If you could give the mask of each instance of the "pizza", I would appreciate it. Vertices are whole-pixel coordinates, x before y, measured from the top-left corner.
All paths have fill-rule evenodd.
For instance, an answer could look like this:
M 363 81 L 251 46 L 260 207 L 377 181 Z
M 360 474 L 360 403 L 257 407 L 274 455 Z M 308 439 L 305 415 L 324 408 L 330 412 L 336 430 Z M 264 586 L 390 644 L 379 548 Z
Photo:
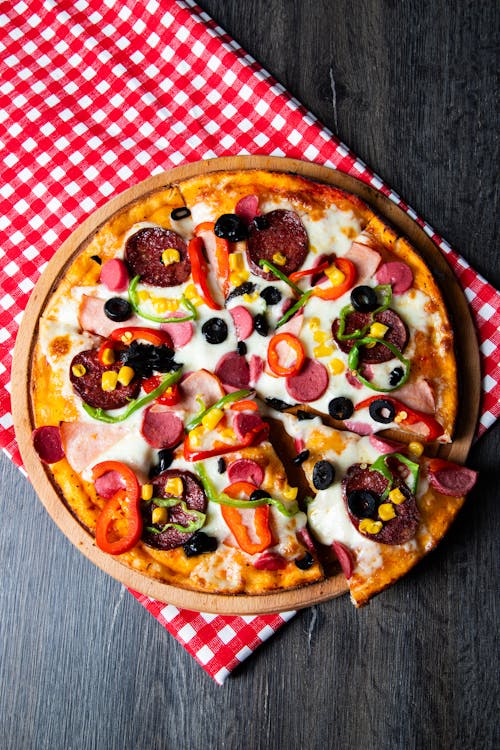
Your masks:
M 148 193 L 109 218 L 71 259 L 52 290 L 38 324 L 30 374 L 30 397 L 34 424 L 33 443 L 64 503 L 102 550 L 146 576 L 187 589 L 218 594 L 260 594 L 312 584 L 342 568 L 354 602 L 358 607 L 403 575 L 442 538 L 475 481 L 474 471 L 434 457 L 436 445 L 451 443 L 456 419 L 458 386 L 454 334 L 436 279 L 416 250 L 355 195 L 294 174 L 259 170 L 239 170 L 199 175 Z

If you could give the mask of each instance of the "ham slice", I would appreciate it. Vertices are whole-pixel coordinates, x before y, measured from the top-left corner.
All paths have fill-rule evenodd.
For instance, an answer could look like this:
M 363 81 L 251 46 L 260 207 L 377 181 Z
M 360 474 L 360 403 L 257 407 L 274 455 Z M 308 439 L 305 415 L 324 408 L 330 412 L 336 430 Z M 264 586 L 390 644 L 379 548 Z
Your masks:
M 435 410 L 435 400 L 434 393 L 429 383 L 424 377 L 412 383 L 407 383 L 400 388 L 394 391 L 394 397 L 410 408 L 429 414 L 434 414 Z
M 109 336 L 112 331 L 125 325 L 130 326 L 140 326 L 144 325 L 144 321 L 135 315 L 131 317 L 125 322 L 116 322 L 111 320 L 105 315 L 104 308 L 104 304 L 105 300 L 92 296 L 83 295 L 79 310 L 78 317 L 82 330 L 96 334 L 105 338 Z
M 127 430 L 123 425 L 93 424 L 78 421 L 73 422 L 62 422 L 60 426 L 61 441 L 67 460 L 74 470 L 79 473 L 99 460 L 100 456 L 125 437 Z
M 381 261 L 381 255 L 377 252 L 378 242 L 367 232 L 362 232 L 353 242 L 345 257 L 354 263 L 357 273 L 356 283 L 359 285 L 368 280 L 372 279 Z
M 211 406 L 226 394 L 218 377 L 214 375 L 206 370 L 202 369 L 188 375 L 180 384 L 181 400 L 176 408 L 183 409 L 188 413 L 199 413 L 201 406 L 195 397 L 199 396 L 203 402 L 205 408 Z

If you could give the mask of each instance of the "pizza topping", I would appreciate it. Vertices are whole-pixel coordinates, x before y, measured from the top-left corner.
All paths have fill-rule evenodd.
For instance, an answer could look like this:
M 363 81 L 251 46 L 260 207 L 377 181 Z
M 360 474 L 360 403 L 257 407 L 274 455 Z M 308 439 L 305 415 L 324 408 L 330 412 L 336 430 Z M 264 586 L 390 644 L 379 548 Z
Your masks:
M 192 557 L 201 555 L 201 554 L 213 552 L 217 549 L 218 545 L 217 538 L 208 535 L 202 531 L 196 531 L 188 541 L 182 545 L 186 557 Z
M 51 464 L 60 461 L 65 455 L 61 439 L 60 430 L 58 426 L 42 426 L 35 429 L 32 433 L 32 437 L 33 445 L 39 457 L 44 463 Z
M 388 424 L 394 421 L 394 419 L 396 412 L 393 402 L 386 399 L 374 399 L 369 405 L 369 412 L 372 419 L 377 422 L 384 424 Z
M 261 336 L 266 337 L 268 333 L 269 329 L 269 324 L 265 315 L 266 314 L 259 313 L 254 316 L 254 325 L 255 329 Z
M 356 269 L 354 264 L 348 258 L 343 257 L 336 258 L 331 266 L 324 271 L 329 283 L 325 288 L 321 282 L 314 286 L 313 293 L 314 295 L 326 300 L 334 300 L 339 298 L 349 290 L 353 285 L 356 279 Z
M 248 363 L 245 358 L 236 352 L 228 352 L 222 356 L 215 368 L 215 373 L 225 385 L 240 389 L 248 387 L 250 380 L 250 372 Z
M 127 386 L 117 383 L 118 372 L 121 367 L 121 362 L 117 362 L 106 365 L 100 361 L 98 350 L 93 349 L 80 352 L 73 358 L 70 367 L 70 380 L 75 391 L 89 407 L 104 409 L 116 409 L 126 405 L 138 395 L 141 386 L 139 377 L 135 377 Z M 115 387 L 108 390 L 103 390 L 103 381 L 106 386 L 106 379 L 102 377 L 108 373 L 113 373 L 112 377 L 115 378 Z M 81 372 L 84 367 L 84 373 L 80 375 L 76 374 Z
M 124 488 L 124 483 L 122 477 L 119 472 L 113 470 L 106 472 L 94 480 L 94 485 L 97 495 L 106 499 L 110 499 L 118 491 Z
M 158 452 L 158 463 L 151 467 L 149 474 L 150 479 L 157 476 L 167 470 L 171 465 L 174 459 L 174 453 L 170 450 L 163 449 Z
M 226 299 L 226 305 L 231 299 L 248 294 L 251 294 L 255 291 L 256 287 L 255 283 L 247 281 L 234 288 L 229 294 Z
M 397 366 L 390 372 L 389 377 L 389 385 L 394 386 L 399 385 L 405 373 L 403 367 Z
M 355 565 L 352 553 L 344 544 L 338 541 L 333 541 L 331 546 L 341 566 L 343 572 L 347 580 L 351 578 L 354 571 L 354 567 Z
M 274 286 L 266 286 L 260 293 L 260 297 L 264 299 L 268 307 L 269 306 L 273 306 L 279 303 L 282 298 L 282 294 L 278 288 Z
M 362 285 L 354 288 L 350 294 L 351 303 L 355 311 L 362 312 L 373 312 L 379 305 L 378 298 L 376 292 L 372 287 Z
M 230 242 L 238 242 L 247 238 L 247 226 L 241 215 L 233 214 L 223 214 L 216 221 L 214 229 L 215 235 Z
M 281 268 L 283 273 L 287 275 L 296 270 L 303 264 L 309 249 L 309 241 L 307 232 L 298 214 L 293 211 L 282 209 L 277 209 L 254 219 L 248 228 L 247 257 L 252 270 L 261 277 L 268 279 L 273 279 L 273 272 L 263 270 L 260 264 L 261 260 L 272 261 L 274 255 L 279 252 L 286 258 L 286 262 Z
M 249 413 L 241 412 L 234 417 L 233 425 L 233 429 L 236 435 L 239 440 L 245 440 L 248 434 L 264 431 L 268 426 L 263 421 L 259 414 L 254 412 Z
M 248 338 L 252 333 L 254 329 L 254 320 L 250 312 L 243 305 L 237 305 L 229 310 L 235 326 L 238 341 L 241 342 Z
M 293 305 L 289 307 L 277 323 L 275 328 L 278 328 L 282 326 L 300 310 L 307 302 L 313 293 L 313 290 L 309 290 L 302 295 Z
M 259 208 L 259 200 L 258 196 L 254 194 L 250 194 L 239 199 L 235 207 L 235 214 L 243 220 L 247 225 L 257 216 Z
M 209 270 L 203 254 L 203 242 L 201 237 L 195 237 L 189 241 L 188 249 L 188 253 L 191 264 L 193 281 L 201 298 L 210 309 L 218 310 L 222 308 L 215 300 L 209 287 L 208 278 Z
M 179 221 L 188 217 L 191 216 L 191 212 L 189 208 L 185 206 L 181 206 L 173 209 L 170 215 L 171 219 L 175 221 Z
M 174 349 L 179 349 L 187 345 L 193 336 L 194 331 L 193 324 L 187 320 L 181 311 L 170 313 L 170 321 L 162 324 L 160 328 L 166 332 L 170 338 Z M 174 321 L 173 319 L 179 319 Z
M 315 465 L 313 470 L 312 479 L 314 487 L 318 490 L 323 490 L 328 488 L 333 482 L 335 478 L 335 468 L 332 463 L 326 460 L 319 460 Z
M 439 492 L 447 496 L 460 497 L 465 496 L 474 486 L 477 479 L 477 472 L 467 468 L 439 458 L 430 459 L 428 471 L 428 478 L 431 485 Z
M 174 231 L 158 227 L 146 227 L 131 235 L 127 240 L 125 250 L 125 258 L 132 271 L 134 276 L 139 275 L 142 282 L 156 286 L 163 287 L 177 286 L 187 281 L 191 272 L 191 262 L 187 252 L 186 244 L 181 236 Z M 179 261 L 165 265 L 162 258 L 163 252 L 170 249 L 178 251 L 179 255 Z
M 253 567 L 259 570 L 281 570 L 286 568 L 289 562 L 283 556 L 276 552 L 271 550 L 265 550 L 253 563 Z
M 107 261 L 102 265 L 100 273 L 100 282 L 106 286 L 110 291 L 119 292 L 125 291 L 128 287 L 129 277 L 127 268 L 124 262 L 120 258 L 115 258 Z
M 392 261 L 383 264 L 376 273 L 376 278 L 379 284 L 391 284 L 393 294 L 398 295 L 402 294 L 410 289 L 413 284 L 413 274 L 411 268 L 405 263 L 401 261 Z
M 409 335 L 406 325 L 397 313 L 392 310 L 387 309 L 374 314 L 365 312 L 346 312 L 334 321 L 332 325 L 332 333 L 340 349 L 348 355 L 355 346 L 359 350 L 359 361 L 365 364 L 375 364 L 388 361 L 396 356 L 395 351 L 401 353 L 406 347 Z M 386 329 L 375 328 L 376 337 L 370 333 L 371 327 L 380 323 Z M 377 334 L 383 333 L 383 339 Z M 374 344 L 370 347 L 366 345 Z
M 347 502 L 350 513 L 359 518 L 375 518 L 378 510 L 378 495 L 369 490 L 363 489 L 355 489 L 350 492 L 347 497 Z
M 214 317 L 206 321 L 203 325 L 201 330 L 207 342 L 214 345 L 222 343 L 227 339 L 228 333 L 228 328 L 226 322 L 221 318 Z
M 287 377 L 286 382 L 286 389 L 289 395 L 296 401 L 302 403 L 307 403 L 320 399 L 328 387 L 329 377 L 328 372 L 323 364 L 307 357 L 301 370 L 298 374 Z
M 264 551 L 272 544 L 272 535 L 269 523 L 270 506 L 266 504 L 261 506 L 245 510 L 227 505 L 221 505 L 222 516 L 241 549 L 251 555 Z M 235 499 L 249 498 L 255 488 L 249 482 L 237 482 L 226 487 L 223 494 Z
M 231 463 L 228 468 L 227 471 L 229 481 L 233 484 L 236 482 L 248 482 L 257 487 L 261 485 L 264 479 L 264 470 L 259 463 L 251 459 L 241 458 Z
M 292 464 L 299 465 L 303 463 L 308 459 L 310 455 L 310 451 L 307 449 L 303 449 L 305 450 L 301 450 L 292 460 Z
M 99 265 L 102 265 L 102 259 L 97 255 L 94 255 L 90 256 L 91 259 L 92 260 Z
M 114 297 L 107 300 L 104 305 L 104 314 L 111 320 L 117 322 L 122 322 L 128 319 L 132 316 L 132 307 L 128 301 L 120 297 Z
M 375 395 L 356 404 L 355 409 L 357 411 L 368 407 L 371 417 L 376 421 L 386 424 L 393 421 L 404 429 L 421 434 L 426 440 L 431 441 L 436 439 L 443 435 L 443 427 L 432 415 L 416 410 L 412 409 L 393 397 L 380 398 Z M 391 419 L 388 418 L 392 415 Z
M 162 449 L 167 449 L 172 448 L 180 443 L 184 434 L 184 426 L 182 421 L 169 407 L 162 404 L 155 404 L 147 408 L 144 413 L 141 430 L 142 435 L 148 444 L 155 448 Z
M 287 376 L 294 375 L 300 372 L 305 360 L 305 353 L 304 348 L 300 340 L 295 336 L 289 333 L 281 333 L 273 336 L 268 345 L 267 356 L 268 365 L 274 374 L 278 376 Z
M 333 419 L 342 420 L 349 419 L 352 415 L 354 411 L 354 407 L 352 401 L 345 397 L 336 397 L 331 400 L 328 405 L 328 410 L 329 414 Z
M 374 236 L 365 231 L 360 234 L 353 242 L 345 257 L 352 261 L 356 268 L 358 280 L 361 282 L 372 278 L 381 261 L 381 255 L 375 248 L 380 247 Z
M 174 323 L 179 324 L 186 321 L 194 320 L 198 317 L 195 305 L 188 299 L 186 295 L 181 295 L 180 302 L 186 309 L 186 314 L 180 314 L 175 310 L 171 310 L 168 317 L 153 314 L 146 312 L 140 307 L 139 294 L 137 291 L 137 286 L 140 280 L 140 276 L 136 275 L 131 281 L 128 288 L 128 297 L 132 308 L 138 317 L 155 322 L 166 324 Z M 168 300 L 160 299 L 160 302 L 167 304 Z
M 140 487 L 134 472 L 126 465 L 118 461 L 104 461 L 93 467 L 92 474 L 94 481 L 105 474 L 112 472 L 118 473 L 124 485 L 123 489 L 119 489 L 106 503 L 97 520 L 95 536 L 98 547 L 109 554 L 116 555 L 122 554 L 133 548 L 139 540 L 142 532 L 142 521 L 140 513 Z

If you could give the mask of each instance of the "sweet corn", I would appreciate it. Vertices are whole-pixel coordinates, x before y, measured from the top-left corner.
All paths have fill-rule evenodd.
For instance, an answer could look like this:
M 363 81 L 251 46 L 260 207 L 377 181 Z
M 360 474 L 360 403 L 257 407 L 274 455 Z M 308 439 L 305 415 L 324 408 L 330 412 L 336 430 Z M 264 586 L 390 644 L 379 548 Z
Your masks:
M 396 513 L 392 504 L 390 503 L 382 503 L 378 508 L 378 515 L 383 521 L 387 521 L 396 517 Z
M 362 533 L 375 534 L 379 533 L 382 529 L 383 525 L 381 521 L 374 521 L 370 519 L 362 519 L 359 525 L 359 529 Z
M 176 497 L 181 497 L 183 492 L 183 480 L 179 477 L 168 478 L 165 488 L 165 492 Z
M 166 248 L 162 253 L 162 262 L 166 267 L 180 260 L 180 254 L 178 250 L 174 248 Z
M 283 497 L 287 500 L 295 500 L 297 496 L 298 492 L 298 488 L 296 487 L 292 487 L 288 485 L 286 485 L 282 491 Z
M 407 419 L 408 415 L 406 411 L 402 410 L 403 411 L 398 412 L 394 418 L 394 423 L 398 423 L 402 422 Z
M 103 391 L 113 391 L 116 387 L 118 379 L 118 373 L 112 370 L 109 370 L 102 373 L 101 382 L 101 386 Z
M 395 504 L 400 504 L 404 502 L 406 498 L 399 488 L 395 488 L 389 492 L 389 493 L 388 497 L 391 502 Z
M 230 280 L 232 285 L 236 287 L 239 286 L 247 281 L 249 277 L 249 272 L 245 270 L 240 271 L 233 271 L 230 275 Z
M 144 290 L 142 290 L 137 293 L 139 301 L 143 303 L 151 299 L 150 293 Z
M 313 340 L 319 343 L 324 343 L 330 336 L 331 335 L 327 332 L 322 330 L 315 330 L 313 334 Z
M 121 341 L 126 344 L 130 343 L 131 342 L 133 338 L 133 334 L 129 331 L 126 331 L 121 337 Z
M 238 252 L 229 254 L 229 266 L 231 271 L 241 271 L 245 269 L 245 266 L 242 254 Z
M 251 304 L 253 302 L 259 297 L 259 293 L 258 292 L 255 292 L 251 293 L 246 293 L 243 295 L 243 299 L 247 304 Z
M 168 519 L 168 512 L 167 508 L 163 507 L 155 507 L 152 512 L 152 523 L 162 525 L 166 523 Z
M 339 269 L 335 265 L 331 265 L 330 267 L 325 270 L 325 274 L 328 278 L 334 287 L 339 286 L 345 281 L 345 274 Z
M 211 430 L 215 428 L 218 423 L 220 422 L 224 415 L 223 410 L 218 408 L 212 408 L 202 419 L 202 424 L 207 430 Z
M 117 380 L 120 384 L 125 386 L 129 385 L 135 375 L 135 371 L 130 366 L 124 365 L 119 369 Z
M 227 427 L 221 430 L 220 431 L 220 436 L 227 439 L 232 440 L 236 439 L 235 438 L 235 434 L 233 429 L 229 427 Z
M 146 501 L 150 500 L 153 496 L 153 485 L 151 484 L 146 484 L 141 486 L 141 498 Z
M 108 347 L 103 350 L 103 351 L 101 355 L 102 363 L 106 365 L 109 365 L 114 363 L 115 361 L 115 357 L 113 349 L 109 347 Z
M 312 331 L 316 330 L 320 328 L 321 322 L 319 317 L 312 317 L 309 321 L 309 326 Z
M 73 365 L 72 370 L 73 375 L 76 377 L 81 377 L 85 374 L 87 370 L 83 364 L 76 364 L 78 365 Z
M 203 301 L 199 295 L 194 284 L 190 283 L 184 291 L 184 296 L 192 302 L 196 306 L 200 305 Z
M 408 448 L 411 454 L 416 457 L 420 457 L 423 453 L 424 447 L 422 443 L 417 441 L 413 441 L 408 444 Z
M 375 322 L 370 326 L 369 333 L 370 337 L 382 339 L 385 335 L 385 333 L 390 329 L 385 325 L 379 322 Z
M 330 356 L 334 350 L 332 345 L 321 344 L 313 349 L 313 353 L 316 358 Z
M 279 266 L 283 266 L 287 263 L 287 259 L 282 253 L 278 252 L 273 254 L 272 258 L 275 265 Z
M 199 447 L 201 444 L 202 438 L 204 434 L 204 429 L 202 426 L 198 426 L 189 432 L 189 442 L 192 447 Z
M 177 310 L 179 306 L 179 302 L 177 300 L 170 298 L 155 298 L 153 302 L 154 309 L 159 313 L 164 313 L 169 311 L 173 311 Z
M 330 370 L 331 374 L 336 375 L 340 374 L 344 371 L 345 367 L 344 363 L 338 358 L 332 358 L 328 363 L 328 369 Z

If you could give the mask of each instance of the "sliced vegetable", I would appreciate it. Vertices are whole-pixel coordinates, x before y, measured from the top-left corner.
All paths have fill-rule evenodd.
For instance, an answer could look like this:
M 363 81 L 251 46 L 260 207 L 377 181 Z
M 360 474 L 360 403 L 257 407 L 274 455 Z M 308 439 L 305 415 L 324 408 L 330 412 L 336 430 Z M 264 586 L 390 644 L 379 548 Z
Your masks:
M 384 340 L 370 336 L 366 336 L 358 339 L 351 349 L 348 356 L 348 367 L 364 385 L 375 391 L 387 393 L 396 390 L 406 383 L 410 374 L 410 361 L 404 357 L 394 344 Z M 384 346 L 391 351 L 394 356 L 401 362 L 404 368 L 404 372 L 400 380 L 392 386 L 389 380 L 389 387 L 384 387 L 376 384 L 372 381 L 368 381 L 358 370 L 359 356 L 359 347 L 369 344 L 379 344 Z
M 285 323 L 302 307 L 306 304 L 313 293 L 313 290 L 309 290 L 303 294 L 296 303 L 289 308 L 276 324 L 276 329 L 280 327 Z
M 211 222 L 203 222 L 195 227 L 194 232 L 196 236 L 208 235 L 209 240 L 213 239 L 214 243 L 215 269 L 217 277 L 222 286 L 224 297 L 228 295 L 230 284 L 229 247 L 228 240 L 214 233 L 215 223 Z
M 297 337 L 290 333 L 280 333 L 273 336 L 268 344 L 267 358 L 269 366 L 273 373 L 279 376 L 288 376 L 297 374 L 301 369 L 305 360 L 305 351 L 301 342 Z M 280 361 L 280 355 L 278 349 L 280 345 L 285 345 L 295 354 L 295 358 L 291 365 L 283 365 Z
M 171 347 L 171 341 L 170 337 L 165 331 L 144 327 L 131 326 L 118 328 L 112 331 L 109 338 L 114 342 L 119 342 L 128 345 L 133 341 L 140 340 L 147 341 L 155 346 L 166 345 Z
M 291 279 L 272 263 L 265 259 L 260 259 L 259 264 L 261 267 L 265 268 L 271 272 L 279 279 L 283 281 L 292 289 L 299 295 L 303 295 L 303 290 L 294 283 Z
M 253 527 L 254 535 L 251 536 L 249 528 L 245 524 L 240 510 L 236 508 L 227 506 L 222 506 L 221 511 L 223 518 L 236 540 L 241 549 L 251 555 L 259 553 L 271 546 L 272 542 L 272 536 L 269 524 L 269 514 L 270 510 L 268 504 L 254 509 L 253 514 Z M 252 540 L 252 536 L 257 537 L 258 541 L 256 542 Z
M 329 261 L 325 261 L 320 263 L 315 267 L 294 272 L 290 274 L 289 279 L 294 283 L 299 280 L 307 276 L 313 275 L 319 273 L 329 267 L 330 265 Z
M 179 506 L 183 512 L 194 518 L 186 526 L 173 522 L 168 522 L 160 526 L 160 528 L 152 527 L 147 527 L 147 530 L 152 533 L 162 533 L 167 529 L 172 528 L 183 533 L 193 533 L 202 528 L 206 520 L 206 514 L 202 512 L 188 507 L 186 502 L 180 498 L 176 497 L 162 498 L 155 497 L 150 501 L 159 507 L 169 508 Z
M 191 264 L 193 280 L 201 297 L 205 303 L 210 309 L 218 310 L 222 308 L 213 298 L 209 288 L 207 279 L 209 270 L 203 254 L 203 242 L 201 237 L 195 237 L 190 240 L 188 247 L 188 253 Z
M 247 390 L 238 390 L 223 396 L 210 406 L 201 410 L 198 414 L 186 423 L 185 427 L 187 432 L 191 431 L 195 427 L 200 424 L 205 416 L 213 409 L 219 409 L 234 402 L 240 401 L 250 395 L 251 391 Z
M 428 431 L 426 439 L 430 441 L 434 440 L 441 436 L 444 431 L 442 426 L 435 418 L 430 415 L 410 408 L 393 397 L 386 397 L 386 399 L 393 407 L 395 411 L 394 421 L 402 427 L 409 426 L 419 423 L 424 424 Z M 358 411 L 369 406 L 379 399 L 379 396 L 373 396 L 360 402 L 355 406 L 355 410 Z
M 313 295 L 326 300 L 334 300 L 339 298 L 351 288 L 355 282 L 356 276 L 356 268 L 353 262 L 346 258 L 339 257 L 334 260 L 333 265 L 341 272 L 343 279 L 337 284 L 332 284 L 326 288 L 318 285 L 313 288 Z
M 196 307 L 182 294 L 180 302 L 188 311 L 187 316 L 177 317 L 163 317 L 150 314 L 141 310 L 137 290 L 137 286 L 140 281 L 140 276 L 136 275 L 130 282 L 128 289 L 128 295 L 130 304 L 135 313 L 140 317 L 153 322 L 164 323 L 178 323 L 197 319 L 197 314 Z
M 165 390 L 157 400 L 161 404 L 171 406 L 178 404 L 181 400 L 181 396 L 178 384 L 175 383 Z M 158 375 L 154 375 L 142 381 L 142 388 L 146 393 L 150 393 L 162 384 L 162 376 Z
M 92 473 L 94 481 L 110 471 L 114 471 L 119 474 L 125 486 L 123 489 L 119 489 L 106 503 L 97 520 L 96 531 L 96 542 L 99 548 L 108 553 L 114 555 L 122 554 L 133 548 L 140 539 L 142 531 L 142 520 L 140 512 L 140 488 L 137 478 L 132 470 L 126 465 L 118 461 L 105 461 L 94 466 Z M 125 532 L 119 537 L 115 539 L 110 538 L 113 524 L 120 519 L 124 519 L 126 523 Z

